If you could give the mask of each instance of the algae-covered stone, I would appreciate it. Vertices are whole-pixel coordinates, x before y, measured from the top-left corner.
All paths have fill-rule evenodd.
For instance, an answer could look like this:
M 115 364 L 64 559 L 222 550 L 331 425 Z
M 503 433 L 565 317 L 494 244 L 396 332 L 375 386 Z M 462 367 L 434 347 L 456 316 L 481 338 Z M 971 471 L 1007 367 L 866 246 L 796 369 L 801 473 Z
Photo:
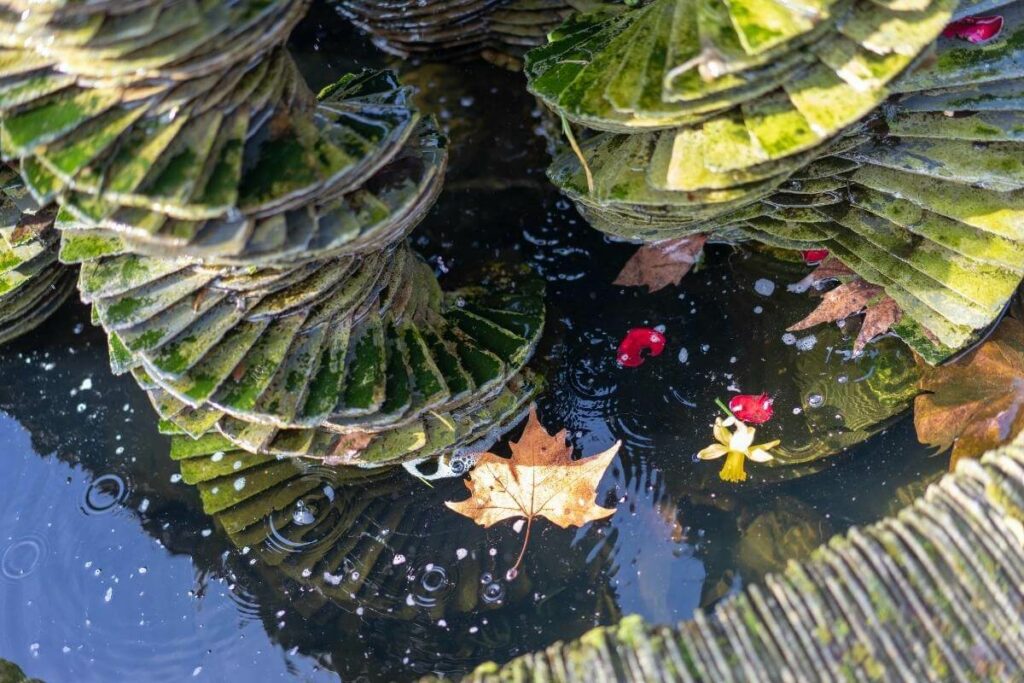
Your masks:
M 548 33 L 575 11 L 589 11 L 604 5 L 602 0 L 401 0 L 335 0 L 336 11 L 371 36 L 375 45 L 386 52 L 406 59 L 457 60 L 479 56 L 504 67 L 519 68 L 525 50 L 544 43 Z
M 309 4 L 303 0 L 182 3 L 175 0 L 138 0 L 131 3 L 16 2 L 0 10 L 5 58 L 0 65 L 0 152 L 20 165 L 27 189 L 38 202 L 59 201 L 60 258 L 81 265 L 79 290 L 108 336 L 112 369 L 133 373 L 169 429 L 197 438 L 213 430 L 253 454 L 316 458 L 333 464 L 378 465 L 439 455 L 495 425 L 503 425 L 538 390 L 535 382 L 517 376 L 532 353 L 543 324 L 541 293 L 531 278 L 519 278 L 515 286 L 443 294 L 431 270 L 403 241 L 431 207 L 442 185 L 448 144 L 431 119 L 419 116 L 409 89 L 388 72 L 370 70 L 344 76 L 314 96 L 282 44 Z
M 58 235 L 53 226 L 55 211 L 53 207 L 40 208 L 27 193 L 17 174 L 0 164 L 0 345 L 30 331 L 46 320 L 67 298 L 74 288 L 74 270 L 60 264 L 57 259 Z
M 976 340 L 1000 315 L 1024 273 L 1024 248 L 1020 124 L 1023 100 L 1019 86 L 1024 2 L 998 2 L 1004 30 L 984 45 L 939 35 L 948 21 L 994 10 L 992 4 L 940 2 L 883 3 L 866 0 L 789 5 L 763 1 L 663 0 L 617 16 L 587 15 L 572 18 L 526 58 L 530 88 L 555 111 L 580 126 L 579 154 L 564 146 L 548 175 L 573 199 L 593 226 L 623 240 L 650 241 L 700 232 L 722 241 L 750 239 L 789 249 L 827 248 L 865 280 L 882 286 L 903 310 L 903 321 L 894 330 L 929 362 L 940 362 Z

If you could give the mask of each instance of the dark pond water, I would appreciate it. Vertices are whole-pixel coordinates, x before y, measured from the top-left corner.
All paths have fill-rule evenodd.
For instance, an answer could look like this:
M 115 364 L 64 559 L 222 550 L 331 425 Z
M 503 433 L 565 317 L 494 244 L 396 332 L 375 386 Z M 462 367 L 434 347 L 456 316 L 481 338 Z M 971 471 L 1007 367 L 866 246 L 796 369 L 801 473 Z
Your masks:
M 405 67 L 402 77 L 424 89 L 423 104 L 448 126 L 454 145 L 446 192 L 413 239 L 449 287 L 472 280 L 479 263 L 490 260 L 530 264 L 548 280 L 548 326 L 536 363 L 550 385 L 539 403 L 541 419 L 552 431 L 565 425 L 576 450 L 589 456 L 622 439 L 620 453 L 602 481 L 597 501 L 618 511 L 610 519 L 573 531 L 538 522 L 519 578 L 505 579 L 523 540 L 510 523 L 483 530 L 442 506 L 466 495 L 459 479 L 424 483 L 400 471 L 348 479 L 314 468 L 294 475 L 305 483 L 292 496 L 268 495 L 246 507 L 244 524 L 235 513 L 205 514 L 197 489 L 184 483 L 142 391 L 129 378 L 110 375 L 102 333 L 89 325 L 87 309 L 73 302 L 35 333 L 0 351 L 0 655 L 45 681 L 408 680 L 430 672 L 457 674 L 489 659 L 504 660 L 635 612 L 659 623 L 684 619 L 849 525 L 873 521 L 907 501 L 947 465 L 918 446 L 908 417 L 897 416 L 910 371 L 903 350 L 888 340 L 860 361 L 849 360 L 850 334 L 833 326 L 784 340 L 784 327 L 810 310 L 814 301 L 784 287 L 808 272 L 803 264 L 722 246 L 710 248 L 703 268 L 674 287 L 653 295 L 610 285 L 634 248 L 605 242 L 545 183 L 544 119 L 517 76 L 484 65 Z M 777 417 L 760 431 L 765 438 L 780 438 L 791 461 L 837 450 L 833 456 L 790 467 L 749 467 L 750 480 L 739 486 L 718 480 L 719 462 L 694 463 L 694 453 L 710 442 L 715 400 L 737 391 L 774 394 Z M 383 66 L 384 59 L 321 8 L 302 25 L 293 42 L 314 85 L 355 66 Z M 628 328 L 661 325 L 669 342 L 663 354 L 632 370 L 616 367 L 615 348 Z

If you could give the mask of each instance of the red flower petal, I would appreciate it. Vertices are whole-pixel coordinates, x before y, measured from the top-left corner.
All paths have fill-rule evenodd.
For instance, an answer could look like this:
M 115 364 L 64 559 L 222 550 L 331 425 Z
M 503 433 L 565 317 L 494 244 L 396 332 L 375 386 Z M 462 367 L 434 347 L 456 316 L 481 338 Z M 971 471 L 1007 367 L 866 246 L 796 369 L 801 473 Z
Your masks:
M 742 421 L 751 424 L 761 424 L 771 419 L 773 415 L 773 399 L 767 394 L 751 395 L 742 394 L 732 397 L 729 403 L 729 409 Z
M 662 333 L 652 328 L 641 327 L 630 329 L 619 345 L 617 353 L 617 362 L 624 367 L 637 367 L 643 364 L 647 356 L 659 356 L 665 348 L 666 338 Z
M 998 15 L 979 17 L 970 17 L 950 23 L 943 31 L 943 36 L 950 38 L 959 38 L 976 44 L 985 42 L 995 37 L 1002 29 L 1004 22 L 1003 17 Z
M 805 264 L 810 265 L 817 265 L 826 259 L 829 255 L 829 251 L 826 249 L 813 249 L 809 250 L 805 250 L 801 252 Z

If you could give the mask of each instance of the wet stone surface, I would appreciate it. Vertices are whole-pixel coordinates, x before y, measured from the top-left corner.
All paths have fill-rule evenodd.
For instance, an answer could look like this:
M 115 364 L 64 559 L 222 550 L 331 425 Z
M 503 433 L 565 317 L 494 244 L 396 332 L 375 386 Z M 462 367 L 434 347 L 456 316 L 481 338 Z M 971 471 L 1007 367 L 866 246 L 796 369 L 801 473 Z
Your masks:
M 678 286 L 654 294 L 610 285 L 634 248 L 613 243 L 589 228 L 543 176 L 547 161 L 539 107 L 523 92 L 521 76 L 483 65 L 401 67 L 401 78 L 424 89 L 421 100 L 454 137 L 446 192 L 412 239 L 448 289 L 473 281 L 487 262 L 528 263 L 547 280 L 548 324 L 534 365 L 549 381 L 538 411 L 548 429 L 567 428 L 576 452 L 591 456 L 622 438 L 623 446 L 600 486 L 597 503 L 617 509 L 616 515 L 578 530 L 560 530 L 540 520 L 518 577 L 505 579 L 520 549 L 522 525 L 502 524 L 485 531 L 442 505 L 466 496 L 458 478 L 424 483 L 402 471 L 352 474 L 273 463 L 245 464 L 233 475 L 235 453 L 207 456 L 238 492 L 221 491 L 170 458 L 171 440 L 160 435 L 145 396 L 129 377 L 110 376 L 103 336 L 76 302 L 0 354 L 0 452 L 7 494 L 0 499 L 0 655 L 45 681 L 325 680 L 410 680 L 430 671 L 458 674 L 489 658 L 501 661 L 635 612 L 659 622 L 684 619 L 843 529 L 880 518 L 946 465 L 919 445 L 904 413 L 913 366 L 896 340 L 885 340 L 856 362 L 847 357 L 856 331 L 826 326 L 787 337 L 785 327 L 806 315 L 816 300 L 785 289 L 809 270 L 800 262 L 722 246 L 709 247 L 705 263 Z M 721 461 L 695 462 L 695 453 L 710 443 L 715 399 L 762 391 L 774 396 L 775 418 L 758 429 L 759 440 L 782 439 L 781 467 L 747 465 L 748 481 L 740 486 L 719 480 Z M 385 60 L 323 11 L 311 15 L 292 40 L 314 87 L 352 66 L 380 66 Z M 618 367 L 615 350 L 629 328 L 654 327 L 666 337 L 665 350 L 636 368 Z M 212 499 L 229 502 L 207 515 Z

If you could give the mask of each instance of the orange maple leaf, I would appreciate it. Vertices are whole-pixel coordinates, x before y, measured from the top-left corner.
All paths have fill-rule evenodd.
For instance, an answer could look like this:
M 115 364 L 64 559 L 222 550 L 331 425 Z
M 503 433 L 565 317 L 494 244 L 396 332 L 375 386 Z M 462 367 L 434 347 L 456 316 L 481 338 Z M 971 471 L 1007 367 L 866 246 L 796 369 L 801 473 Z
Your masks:
M 464 501 L 445 503 L 449 508 L 486 528 L 507 519 L 526 518 L 527 526 L 522 550 L 510 575 L 515 575 L 525 553 L 533 520 L 541 516 L 561 527 L 582 526 L 589 522 L 609 517 L 615 510 L 599 506 L 596 501 L 596 491 L 600 480 L 621 446 L 621 440 L 602 453 L 591 457 L 573 460 L 571 447 L 566 443 L 566 429 L 550 436 L 539 422 L 534 406 L 520 440 L 509 443 L 513 456 L 507 459 L 486 451 L 477 461 L 466 482 L 471 497 Z

